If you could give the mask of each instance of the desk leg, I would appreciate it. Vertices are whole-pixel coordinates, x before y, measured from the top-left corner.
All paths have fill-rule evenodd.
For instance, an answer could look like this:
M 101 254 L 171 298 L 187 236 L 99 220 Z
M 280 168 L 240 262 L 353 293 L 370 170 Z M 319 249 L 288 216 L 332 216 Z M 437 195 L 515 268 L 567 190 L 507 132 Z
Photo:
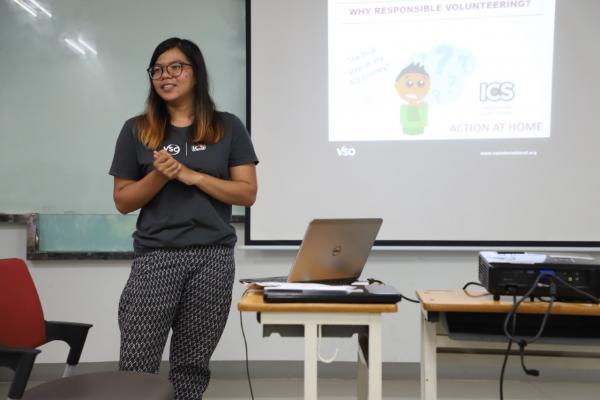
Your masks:
M 368 363 L 369 359 L 368 348 L 368 342 L 369 338 L 368 334 L 364 335 L 358 334 L 358 355 L 357 386 L 357 400 L 368 400 L 368 379 L 369 367 Z
M 369 338 L 368 363 L 369 371 L 368 394 L 368 400 L 382 400 L 382 354 L 381 337 L 382 333 L 381 328 L 381 315 L 371 316 L 371 322 L 369 326 Z
M 422 310 L 421 331 L 421 400 L 437 400 L 437 361 L 436 338 L 436 321 L 428 321 L 427 316 L 427 311 Z
M 317 350 L 317 324 L 313 323 L 306 323 L 304 326 L 304 359 L 305 357 L 304 366 L 304 400 L 317 400 Z
M 357 390 L 357 396 L 358 400 L 382 400 L 382 365 L 381 342 L 381 317 L 379 316 L 371 316 L 371 320 L 368 329 L 367 336 L 359 335 Z

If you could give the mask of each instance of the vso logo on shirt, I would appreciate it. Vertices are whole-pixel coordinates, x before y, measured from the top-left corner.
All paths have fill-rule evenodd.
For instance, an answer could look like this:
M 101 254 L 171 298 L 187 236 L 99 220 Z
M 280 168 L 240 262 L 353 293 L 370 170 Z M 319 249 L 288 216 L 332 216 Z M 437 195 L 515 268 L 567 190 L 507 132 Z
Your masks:
M 170 144 L 166 146 L 165 145 L 164 148 L 171 156 L 176 155 L 180 153 L 180 145 Z

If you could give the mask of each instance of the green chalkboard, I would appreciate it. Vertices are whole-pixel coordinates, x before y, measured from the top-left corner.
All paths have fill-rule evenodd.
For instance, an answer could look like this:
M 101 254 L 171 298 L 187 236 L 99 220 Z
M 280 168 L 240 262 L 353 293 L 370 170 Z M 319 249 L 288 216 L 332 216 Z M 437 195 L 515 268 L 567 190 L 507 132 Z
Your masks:
M 137 215 L 86 215 L 64 214 L 39 214 L 38 219 L 38 251 L 43 252 L 133 252 L 132 235 L 134 231 Z
M 70 214 L 38 214 L 36 219 L 38 240 L 37 251 L 42 253 L 57 252 L 92 252 L 99 253 L 122 252 L 133 252 L 133 242 L 132 235 L 135 230 L 137 215 L 96 214 L 92 215 Z M 232 222 L 241 221 L 240 217 L 233 217 Z

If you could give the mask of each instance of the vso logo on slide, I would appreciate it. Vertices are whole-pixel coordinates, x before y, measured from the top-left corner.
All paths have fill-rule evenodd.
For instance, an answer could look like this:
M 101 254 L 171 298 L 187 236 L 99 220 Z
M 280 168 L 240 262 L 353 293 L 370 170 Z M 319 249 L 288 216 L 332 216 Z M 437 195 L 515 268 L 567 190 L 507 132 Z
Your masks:
M 484 82 L 480 84 L 480 101 L 484 102 L 487 101 L 510 101 L 515 97 L 514 86 L 515 86 L 513 82 L 496 82 L 486 83 Z
M 176 155 L 180 153 L 180 146 L 178 145 L 170 144 L 166 146 L 165 145 L 164 148 L 170 155 Z
M 356 151 L 353 147 L 349 147 L 349 146 L 344 145 L 341 147 L 336 148 L 337 153 L 339 157 L 352 157 L 356 155 Z

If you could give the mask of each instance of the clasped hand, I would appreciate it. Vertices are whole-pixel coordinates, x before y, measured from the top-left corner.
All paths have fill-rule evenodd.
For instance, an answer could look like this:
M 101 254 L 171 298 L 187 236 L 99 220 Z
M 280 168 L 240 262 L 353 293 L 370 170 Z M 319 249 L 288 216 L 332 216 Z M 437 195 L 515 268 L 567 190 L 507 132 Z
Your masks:
M 166 150 L 162 149 L 162 150 L 153 152 L 154 160 L 153 165 L 157 172 L 158 172 L 170 180 L 176 179 L 185 184 L 189 185 L 193 185 L 196 172 L 190 169 L 173 158 Z

